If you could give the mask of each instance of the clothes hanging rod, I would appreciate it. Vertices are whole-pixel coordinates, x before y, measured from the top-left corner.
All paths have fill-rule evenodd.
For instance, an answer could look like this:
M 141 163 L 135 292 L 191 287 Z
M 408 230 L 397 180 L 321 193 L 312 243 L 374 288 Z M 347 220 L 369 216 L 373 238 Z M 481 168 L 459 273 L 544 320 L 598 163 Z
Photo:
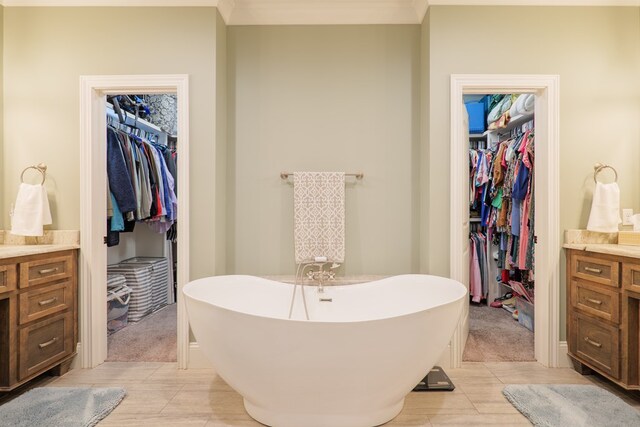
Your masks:
M 137 126 L 148 132 L 155 133 L 166 133 L 161 128 L 146 120 L 141 118 L 137 118 L 131 113 L 127 111 L 123 111 L 125 114 L 125 123 L 121 123 L 130 126 Z M 106 102 L 107 114 L 115 118 L 119 119 L 114 109 L 113 104 Z
M 359 180 L 364 178 L 364 174 L 360 172 L 361 173 L 345 173 L 345 176 L 352 176 Z M 289 178 L 289 177 L 294 174 L 290 172 L 281 172 L 280 175 L 281 179 L 285 180 Z

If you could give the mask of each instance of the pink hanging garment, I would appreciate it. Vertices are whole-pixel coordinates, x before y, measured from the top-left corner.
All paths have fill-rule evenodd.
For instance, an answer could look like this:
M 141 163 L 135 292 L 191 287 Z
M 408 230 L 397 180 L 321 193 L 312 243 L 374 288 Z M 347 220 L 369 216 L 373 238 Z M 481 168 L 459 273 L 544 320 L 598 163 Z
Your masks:
M 469 258 L 470 260 L 469 279 L 470 293 L 472 296 L 472 301 L 478 303 L 482 300 L 482 285 L 480 269 L 478 257 L 474 239 L 470 238 L 470 249 L 471 253 Z

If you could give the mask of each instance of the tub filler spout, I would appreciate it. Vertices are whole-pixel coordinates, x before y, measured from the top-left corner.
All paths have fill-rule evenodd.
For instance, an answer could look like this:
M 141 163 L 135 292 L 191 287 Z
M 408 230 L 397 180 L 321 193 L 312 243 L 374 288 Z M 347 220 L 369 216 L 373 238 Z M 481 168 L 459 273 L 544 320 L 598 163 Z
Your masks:
M 330 270 L 324 270 L 324 266 L 329 262 L 319 262 L 311 265 L 317 266 L 319 270 L 310 270 L 307 274 L 307 278 L 316 282 L 318 289 L 318 293 L 324 293 L 324 286 L 325 282 L 335 280 L 335 273 L 333 270 L 337 269 L 340 265 L 340 264 L 333 262 L 329 269 Z

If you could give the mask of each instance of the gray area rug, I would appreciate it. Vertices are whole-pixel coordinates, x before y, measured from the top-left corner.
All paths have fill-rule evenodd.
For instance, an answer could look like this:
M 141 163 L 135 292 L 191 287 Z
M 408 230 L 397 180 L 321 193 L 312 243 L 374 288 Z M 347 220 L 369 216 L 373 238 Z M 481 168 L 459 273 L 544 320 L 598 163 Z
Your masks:
M 612 426 L 621 427 L 640 426 L 640 413 L 616 396 L 607 391 L 593 385 L 508 385 L 502 390 L 505 396 L 534 426 L 557 427 L 561 426 L 582 427 L 591 426 L 595 427 Z
M 115 362 L 141 361 L 152 362 L 177 362 L 177 304 L 171 304 L 145 317 L 136 323 L 132 323 L 108 337 L 108 355 L 106 361 Z
M 528 361 L 535 361 L 534 346 L 534 333 L 523 326 L 513 319 L 510 313 L 501 308 L 496 308 L 485 306 L 469 305 L 469 334 L 463 354 L 463 361 L 476 362 Z
M 122 400 L 126 394 L 125 390 L 121 388 L 90 388 L 68 387 L 42 387 L 31 390 L 0 406 L 0 426 L 23 427 L 89 427 L 95 425 L 109 414 Z

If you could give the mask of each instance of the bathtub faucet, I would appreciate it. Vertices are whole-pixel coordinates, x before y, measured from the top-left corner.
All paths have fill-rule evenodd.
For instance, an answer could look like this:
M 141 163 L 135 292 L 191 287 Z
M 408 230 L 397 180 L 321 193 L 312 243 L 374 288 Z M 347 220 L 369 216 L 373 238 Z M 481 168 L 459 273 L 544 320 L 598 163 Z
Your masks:
M 308 279 L 318 282 L 318 292 L 323 294 L 324 290 L 324 282 L 331 281 L 335 279 L 335 273 L 333 270 L 339 267 L 339 264 L 335 263 L 330 263 L 332 264 L 329 270 L 325 270 L 324 266 L 330 262 L 318 262 L 313 265 L 319 268 L 316 270 L 310 270 L 307 274 Z

